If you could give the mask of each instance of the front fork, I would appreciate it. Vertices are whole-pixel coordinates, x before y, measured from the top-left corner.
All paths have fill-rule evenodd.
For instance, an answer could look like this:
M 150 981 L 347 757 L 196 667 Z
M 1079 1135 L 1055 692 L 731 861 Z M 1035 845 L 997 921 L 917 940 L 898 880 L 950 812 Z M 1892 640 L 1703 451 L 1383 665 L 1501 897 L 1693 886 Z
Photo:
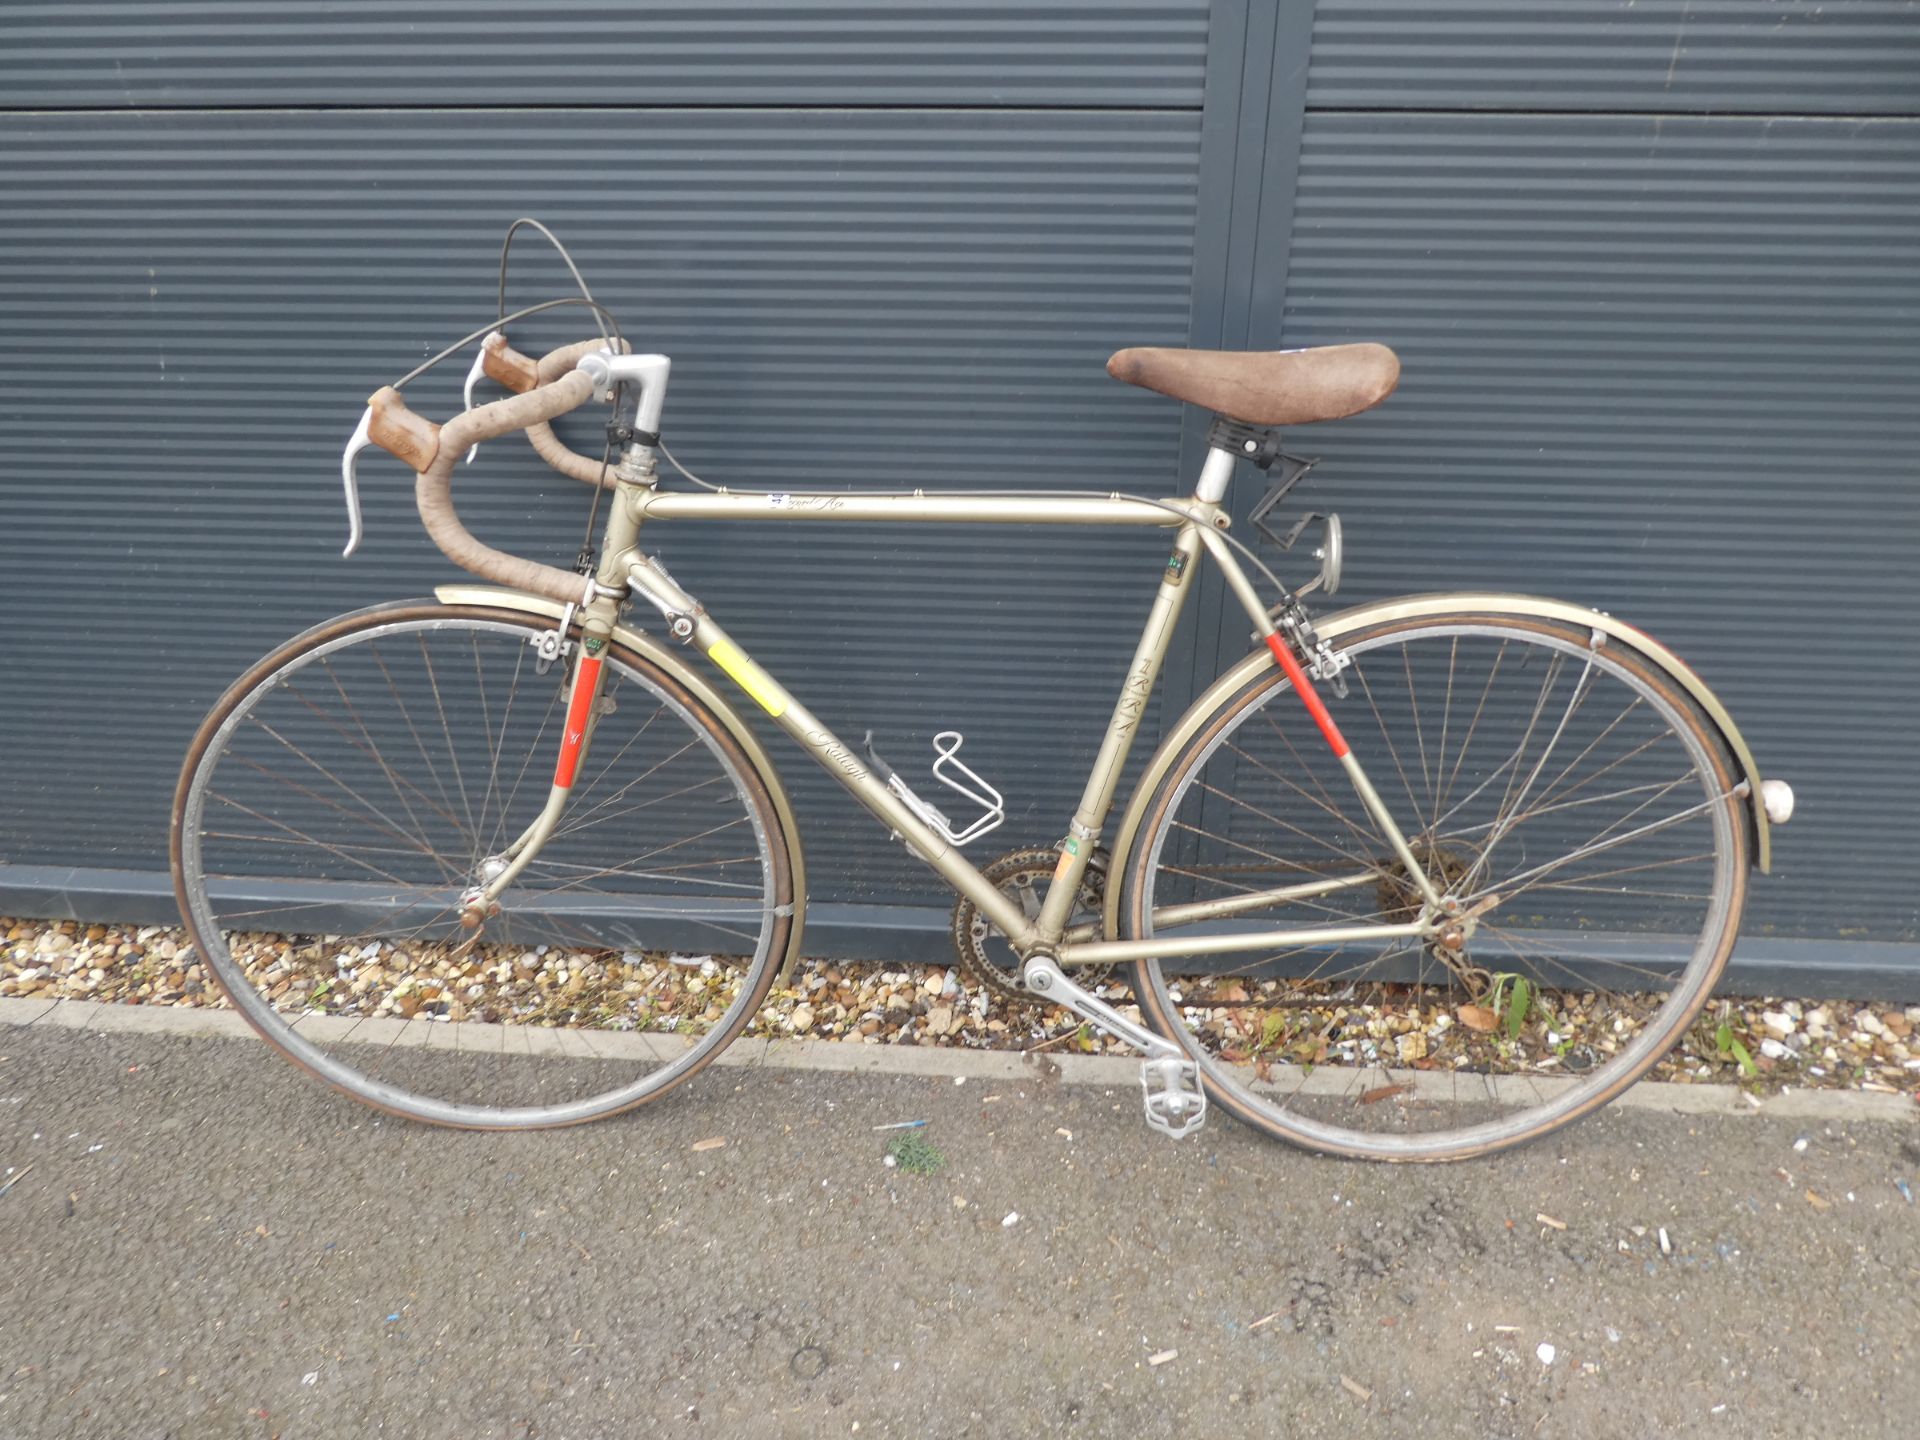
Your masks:
M 581 637 L 575 653 L 566 719 L 549 795 L 539 815 L 508 847 L 483 859 L 462 898 L 462 923 L 472 930 L 499 912 L 499 897 L 540 852 L 556 830 L 588 752 L 599 716 L 606 650 L 628 588 L 626 571 L 633 557 L 640 524 L 625 500 L 625 484 L 647 484 L 654 468 L 651 448 L 634 446 L 613 473 L 623 484 L 615 488 L 604 535 L 603 557 L 594 578 L 581 578 L 586 597 L 579 609 Z M 566 653 L 568 614 L 558 622 L 558 654 Z
M 565 722 L 549 795 L 540 813 L 510 845 L 480 861 L 479 871 L 462 897 L 461 924 L 474 930 L 499 912 L 498 898 L 530 864 L 555 832 L 587 754 L 598 716 L 598 704 L 603 684 L 607 633 L 594 634 L 595 620 L 590 614 L 574 660 Z M 610 623 L 603 619 L 600 624 L 610 630 Z

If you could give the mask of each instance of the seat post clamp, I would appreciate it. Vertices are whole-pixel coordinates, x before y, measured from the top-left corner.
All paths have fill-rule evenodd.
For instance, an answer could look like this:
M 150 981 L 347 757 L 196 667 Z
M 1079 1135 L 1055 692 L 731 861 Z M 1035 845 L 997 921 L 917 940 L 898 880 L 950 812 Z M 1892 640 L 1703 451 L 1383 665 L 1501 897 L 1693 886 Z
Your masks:
M 1253 425 L 1216 414 L 1212 419 L 1206 436 L 1209 447 L 1223 450 L 1249 462 L 1264 471 L 1282 457 L 1281 436 L 1279 429 Z

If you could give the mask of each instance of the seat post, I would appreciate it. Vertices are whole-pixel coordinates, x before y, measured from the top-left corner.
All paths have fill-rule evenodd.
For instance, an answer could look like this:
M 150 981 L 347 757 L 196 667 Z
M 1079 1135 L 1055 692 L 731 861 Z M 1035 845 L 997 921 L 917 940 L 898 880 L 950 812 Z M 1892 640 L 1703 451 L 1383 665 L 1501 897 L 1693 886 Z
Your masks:
M 1224 497 L 1232 475 L 1233 466 L 1236 458 L 1231 452 L 1216 446 L 1210 446 L 1195 488 L 1196 499 L 1206 503 L 1217 503 Z

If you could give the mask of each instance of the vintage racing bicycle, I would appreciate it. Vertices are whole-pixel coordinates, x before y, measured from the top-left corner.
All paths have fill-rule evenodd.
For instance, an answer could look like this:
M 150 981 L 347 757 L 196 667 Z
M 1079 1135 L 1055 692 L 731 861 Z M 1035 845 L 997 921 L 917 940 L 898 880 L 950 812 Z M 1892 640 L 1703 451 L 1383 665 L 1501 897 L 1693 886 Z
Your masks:
M 988 987 L 1053 1002 L 1141 1051 L 1145 1119 L 1172 1136 L 1191 1133 L 1214 1104 L 1267 1133 L 1329 1155 L 1432 1162 L 1480 1155 L 1539 1136 L 1607 1103 L 1670 1051 L 1707 1000 L 1734 947 L 1751 869 L 1768 869 L 1770 828 L 1791 816 L 1791 790 L 1762 776 L 1724 705 L 1674 653 L 1627 623 L 1582 605 L 1512 594 L 1433 593 L 1313 616 L 1303 598 L 1336 590 L 1342 549 L 1337 517 L 1317 517 L 1319 573 L 1292 590 L 1230 528 L 1224 502 L 1237 470 L 1267 473 L 1259 530 L 1304 474 L 1278 432 L 1377 406 L 1397 385 L 1399 360 L 1378 343 L 1257 354 L 1128 348 L 1110 359 L 1111 375 L 1212 413 L 1205 461 L 1191 485 L 1168 497 L 1077 491 L 794 492 L 696 482 L 661 443 L 670 359 L 634 350 L 582 282 L 579 294 L 516 312 L 478 332 L 465 412 L 440 425 L 408 409 L 399 382 L 374 393 L 342 463 L 354 547 L 360 535 L 355 456 L 372 443 L 414 469 L 420 518 L 443 552 L 483 581 L 341 615 L 290 640 L 244 673 L 210 711 L 186 755 L 170 832 L 178 903 L 202 957 L 240 1014 L 285 1055 L 358 1101 L 430 1123 L 492 1129 L 574 1124 L 641 1106 L 695 1075 L 745 1028 L 802 945 L 808 886 L 801 834 L 762 732 L 782 731 L 958 894 L 953 932 L 966 972 Z M 873 752 L 835 733 L 800 697 L 823 678 L 778 679 L 645 546 L 655 525 L 745 520 L 807 526 L 885 522 L 1158 528 L 1169 545 L 1079 806 L 1060 833 L 978 864 L 964 853 L 1005 818 L 1003 797 L 961 759 L 958 733 L 938 736 L 933 774 L 952 818 Z M 593 488 L 599 540 L 571 571 L 492 549 L 464 528 L 450 497 L 461 459 L 517 430 L 553 468 Z M 1116 820 L 1120 779 L 1201 564 L 1218 566 L 1252 646 L 1164 732 Z M 532 360 L 507 344 L 505 323 L 568 304 L 594 315 L 601 335 Z M 598 457 L 568 449 L 552 422 L 590 405 L 607 414 L 608 445 Z M 1100 976 L 1130 971 L 1133 1006 Z M 509 393 L 474 404 L 487 379 Z

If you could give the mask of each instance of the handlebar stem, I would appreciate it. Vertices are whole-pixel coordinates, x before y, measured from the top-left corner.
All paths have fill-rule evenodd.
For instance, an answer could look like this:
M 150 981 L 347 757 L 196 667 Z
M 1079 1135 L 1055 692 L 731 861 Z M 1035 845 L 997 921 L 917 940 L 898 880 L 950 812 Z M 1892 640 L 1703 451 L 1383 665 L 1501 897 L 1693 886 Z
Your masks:
M 601 353 L 582 356 L 577 367 L 594 379 L 596 399 L 605 399 L 612 384 L 623 383 L 634 385 L 637 394 L 634 426 L 643 439 L 658 438 L 671 362 L 664 354 L 614 355 Z

